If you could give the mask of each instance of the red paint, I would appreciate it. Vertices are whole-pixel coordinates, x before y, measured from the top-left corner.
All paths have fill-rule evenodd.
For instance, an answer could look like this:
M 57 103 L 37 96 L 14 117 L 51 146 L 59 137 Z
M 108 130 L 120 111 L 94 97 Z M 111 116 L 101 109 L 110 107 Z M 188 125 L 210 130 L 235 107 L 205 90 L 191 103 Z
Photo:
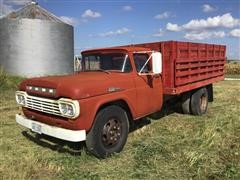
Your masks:
M 149 48 L 152 50 L 159 51 L 162 53 L 163 59 L 163 71 L 162 75 L 163 79 L 163 88 L 164 94 L 175 94 L 179 93 L 184 92 L 184 88 L 190 90 L 206 85 L 204 82 L 202 85 L 201 81 L 209 80 L 208 84 L 215 82 L 214 79 L 224 77 L 224 66 L 226 59 L 226 46 L 222 45 L 208 44 L 194 43 L 188 42 L 168 41 L 163 42 L 159 42 L 133 45 L 134 46 Z M 169 91 L 170 88 L 173 91 Z
M 80 115 L 77 119 L 73 120 L 42 113 L 24 108 L 23 109 L 24 114 L 29 118 L 33 118 L 44 123 L 76 130 L 77 129 L 84 129 L 89 130 L 100 107 L 107 103 L 120 100 L 125 101 L 128 105 L 134 119 L 137 119 L 161 109 L 163 102 L 163 95 L 173 95 L 178 94 L 211 84 L 224 78 L 224 66 L 226 59 L 226 47 L 221 45 L 204 44 L 185 42 L 168 41 L 161 42 L 141 44 L 99 49 L 95 49 L 82 52 L 82 54 L 97 53 L 128 53 L 133 70 L 128 73 L 121 73 L 113 72 L 109 73 L 99 72 L 83 72 L 74 75 L 46 77 L 29 79 L 21 83 L 20 90 L 25 91 L 31 95 L 45 97 L 54 99 L 58 99 L 62 97 L 74 99 L 79 101 L 81 109 Z M 138 75 L 133 58 L 133 53 L 137 51 L 154 51 L 161 51 L 163 60 L 163 71 L 161 75 Z M 56 93 L 53 95 L 25 90 L 28 85 L 33 86 L 51 88 L 56 89 Z M 116 87 L 120 90 L 116 92 L 109 92 L 107 88 Z

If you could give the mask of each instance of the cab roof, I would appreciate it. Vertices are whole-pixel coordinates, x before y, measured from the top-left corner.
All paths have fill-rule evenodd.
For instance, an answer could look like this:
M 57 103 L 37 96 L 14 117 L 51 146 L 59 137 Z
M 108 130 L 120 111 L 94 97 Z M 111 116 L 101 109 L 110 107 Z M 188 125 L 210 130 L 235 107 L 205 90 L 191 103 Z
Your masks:
M 98 52 L 105 51 L 105 52 L 108 51 L 125 51 L 129 52 L 140 51 L 151 51 L 151 49 L 150 48 L 146 48 L 133 45 L 130 45 L 126 46 L 118 46 L 114 47 L 100 48 L 86 50 L 82 51 L 83 54 L 86 53 Z

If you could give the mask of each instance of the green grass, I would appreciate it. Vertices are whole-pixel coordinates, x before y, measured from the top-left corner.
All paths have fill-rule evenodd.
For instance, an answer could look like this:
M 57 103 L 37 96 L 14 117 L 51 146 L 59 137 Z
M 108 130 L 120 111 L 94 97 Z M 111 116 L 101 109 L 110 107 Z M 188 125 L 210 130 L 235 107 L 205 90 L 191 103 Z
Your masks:
M 188 115 L 184 115 L 177 113 L 173 113 L 158 120 L 147 118 L 141 122 L 148 122 L 146 126 L 141 127 L 129 134 L 128 142 L 122 152 L 104 160 L 99 160 L 87 152 L 84 144 L 78 143 L 71 143 L 43 136 L 39 136 L 21 127 L 15 123 L 15 114 L 19 112 L 18 108 L 15 103 L 14 88 L 0 91 L 0 139 L 0 176 L 4 179 L 239 179 L 240 177 L 240 107 L 240 98 L 239 93 L 240 81 L 222 81 L 214 85 L 214 89 L 215 101 L 209 105 L 209 110 L 206 115 L 199 117 Z
M 6 74 L 2 67 L 0 65 L 0 91 L 9 90 L 15 89 L 17 88 L 19 83 L 23 80 L 25 79 L 22 77 L 17 76 L 13 76 Z

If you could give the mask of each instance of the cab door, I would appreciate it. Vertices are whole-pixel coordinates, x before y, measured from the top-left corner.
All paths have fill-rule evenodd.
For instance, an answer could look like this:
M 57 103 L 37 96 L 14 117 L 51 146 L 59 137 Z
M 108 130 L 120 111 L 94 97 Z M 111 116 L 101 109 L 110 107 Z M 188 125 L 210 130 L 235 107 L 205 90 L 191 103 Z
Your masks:
M 152 113 L 161 109 L 163 100 L 163 96 L 162 79 L 160 74 L 153 75 L 151 72 L 151 64 L 150 66 L 151 59 L 148 63 L 143 70 L 141 74 L 138 74 L 139 72 L 147 61 L 150 56 L 150 54 L 146 53 L 133 53 L 133 58 L 136 70 L 136 75 L 134 80 L 135 82 L 137 98 L 136 106 L 137 108 L 137 113 L 138 117 L 141 117 Z

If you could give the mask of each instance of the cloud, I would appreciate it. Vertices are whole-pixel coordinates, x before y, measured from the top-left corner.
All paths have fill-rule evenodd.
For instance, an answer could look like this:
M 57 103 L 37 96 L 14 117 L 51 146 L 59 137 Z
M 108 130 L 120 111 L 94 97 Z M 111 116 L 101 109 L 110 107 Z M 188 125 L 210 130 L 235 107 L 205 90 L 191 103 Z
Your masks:
M 202 11 L 206 13 L 215 11 L 216 9 L 216 8 L 208 4 L 204 4 L 202 7 Z
M 128 6 L 123 6 L 122 9 L 124 11 L 132 11 L 133 10 L 132 6 L 126 5 Z
M 226 36 L 224 35 L 226 35 L 224 31 L 213 31 L 215 32 L 209 31 L 205 31 L 198 33 L 196 32 L 192 32 L 188 33 L 184 36 L 186 39 L 193 40 L 201 40 L 213 38 L 222 38 Z
M 235 27 L 239 27 L 240 25 L 240 19 L 236 18 L 235 18 L 230 14 L 232 13 L 227 13 L 225 14 L 213 17 L 209 17 L 206 19 L 195 19 L 191 20 L 187 23 L 182 25 L 174 24 L 169 22 L 166 26 L 166 30 L 175 32 L 179 32 L 181 31 L 185 32 L 185 38 L 191 40 L 200 40 L 214 38 L 222 38 L 226 36 L 228 36 L 239 37 L 240 29 L 235 29 L 231 31 L 232 32 L 226 34 L 222 29 L 231 29 Z
M 167 22 L 166 28 L 167 30 L 176 32 L 181 31 L 182 28 L 176 24 L 168 23 Z
M 230 31 L 229 35 L 233 37 L 237 37 L 240 38 L 240 29 L 235 29 L 231 31 Z
M 60 19 L 66 23 L 72 25 L 73 25 L 73 26 L 78 24 L 78 20 L 76 18 L 65 16 L 60 16 Z
M 156 19 L 165 19 L 170 17 L 171 13 L 166 11 L 167 12 L 161 13 L 163 14 L 158 14 L 153 17 Z
M 127 28 L 123 27 L 124 28 L 121 28 L 115 31 L 110 31 L 98 34 L 99 37 L 105 37 L 116 36 L 126 34 L 130 32 L 131 30 Z
M 102 16 L 101 13 L 92 11 L 91 9 L 89 9 L 85 10 L 85 12 L 80 16 L 83 18 L 98 18 Z
M 156 33 L 151 36 L 155 37 L 160 37 L 164 35 L 164 31 L 160 28 Z
M 199 19 L 192 20 L 188 23 L 182 26 L 186 29 L 189 30 L 197 30 L 202 29 L 217 28 L 221 27 L 228 28 L 232 28 L 237 26 L 240 25 L 240 19 L 234 19 L 230 13 L 226 13 L 221 16 L 210 17 L 206 19 L 202 19 L 198 20 Z
M 212 29 L 223 28 L 233 28 L 240 25 L 240 19 L 234 18 L 230 13 L 226 13 L 221 16 L 209 17 L 206 19 L 194 19 L 185 24 L 184 24 L 181 26 L 180 26 L 176 24 L 168 23 L 166 27 L 168 31 L 178 31 L 182 30 L 193 31 L 200 31 Z

